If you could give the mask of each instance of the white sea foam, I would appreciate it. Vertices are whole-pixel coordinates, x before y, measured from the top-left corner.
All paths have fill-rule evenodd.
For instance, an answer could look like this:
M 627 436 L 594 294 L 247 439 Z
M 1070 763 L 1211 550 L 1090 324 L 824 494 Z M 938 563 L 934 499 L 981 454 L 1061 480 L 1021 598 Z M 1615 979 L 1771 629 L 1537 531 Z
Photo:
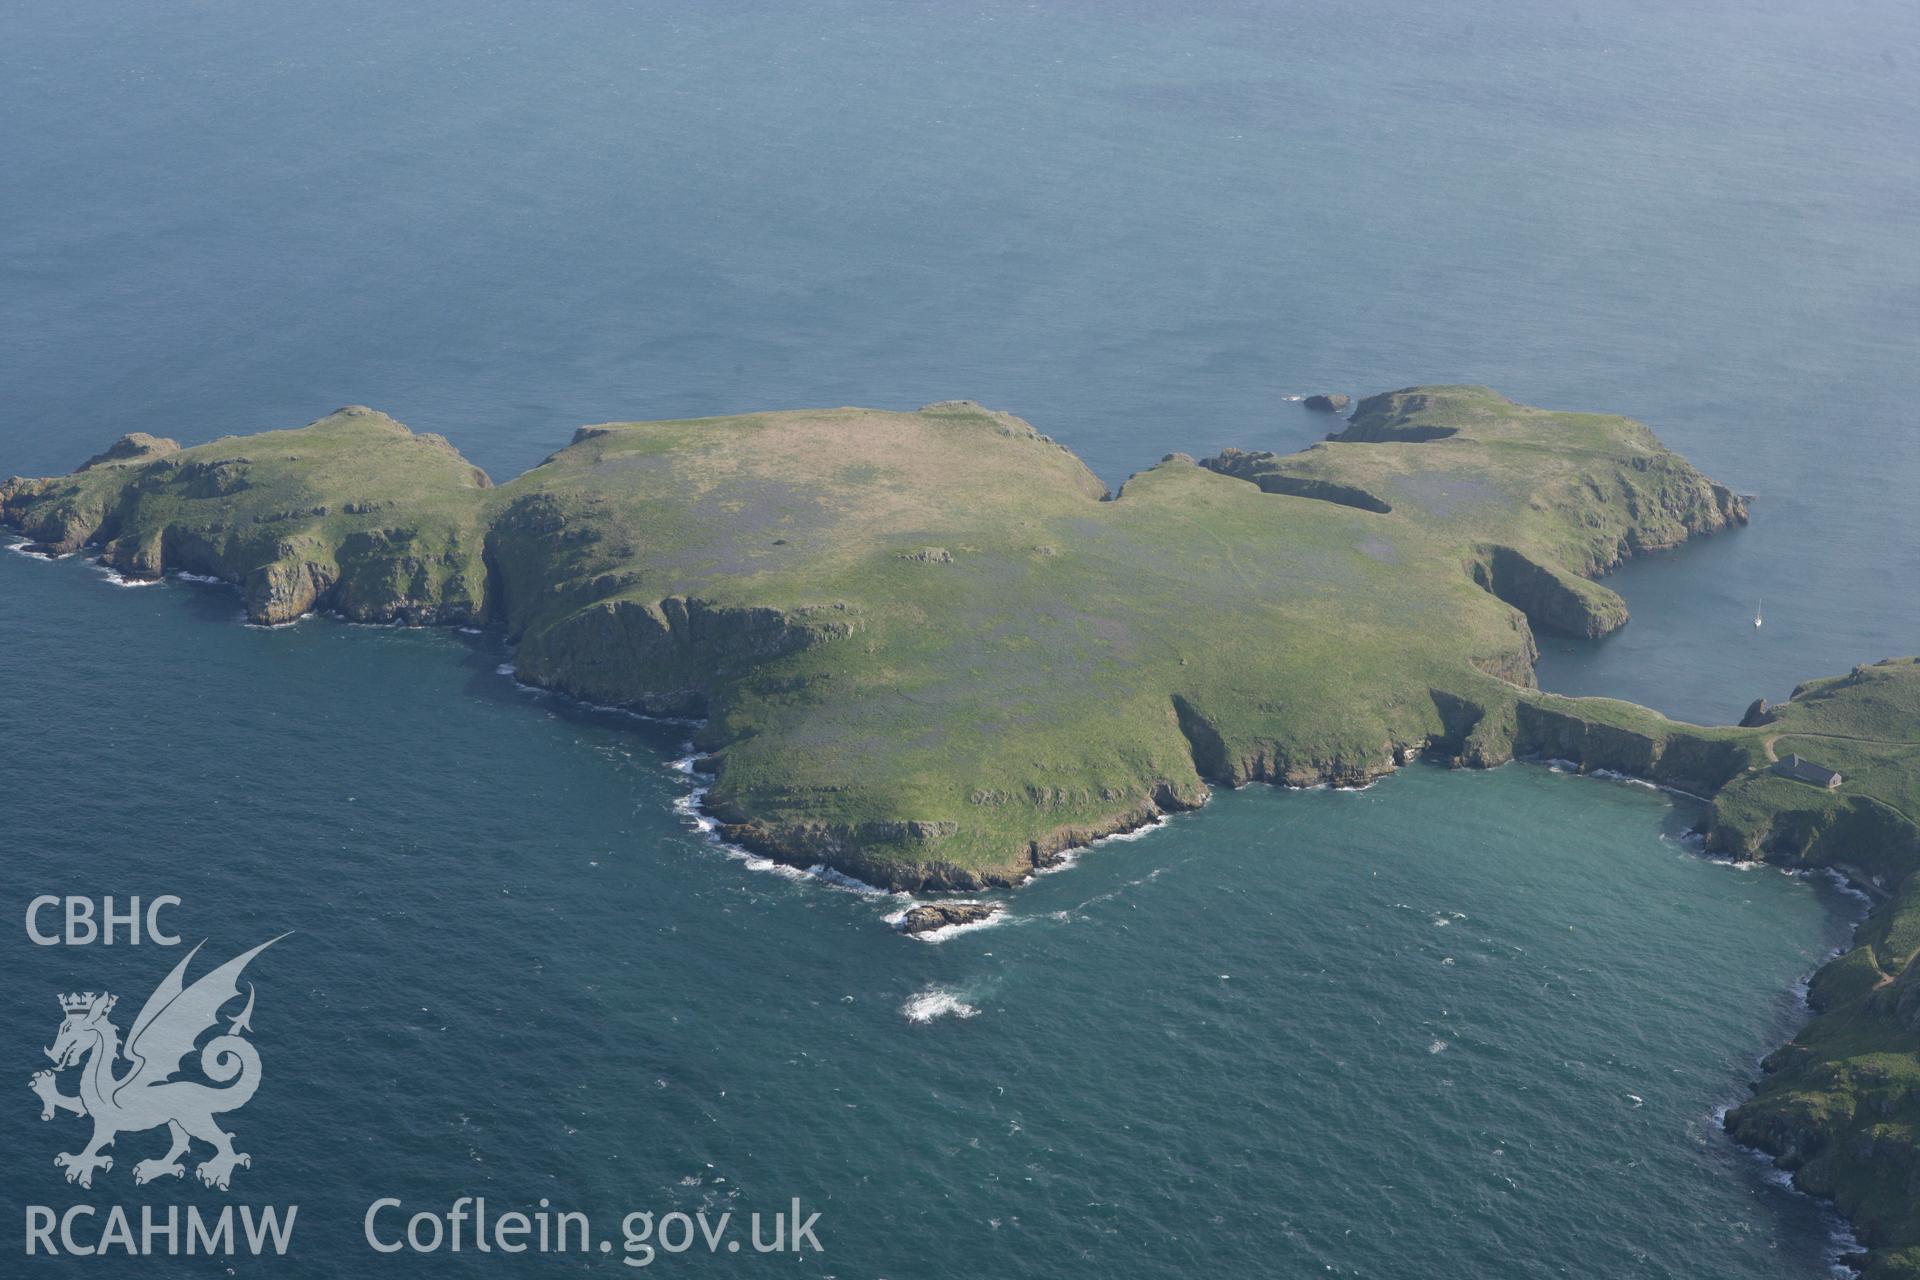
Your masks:
M 174 570 L 171 575 L 182 581 L 214 585 L 225 585 L 225 581 L 217 576 L 197 574 L 183 570 Z
M 1865 1246 L 1854 1233 L 1850 1226 L 1836 1217 L 1830 1233 L 1827 1260 L 1830 1272 L 1837 1277 L 1855 1278 L 1861 1275 L 1857 1269 L 1847 1264 L 1845 1259 L 1859 1255 L 1865 1251 Z
M 1875 900 L 1872 895 L 1857 885 L 1854 880 L 1836 868 L 1827 867 L 1820 869 L 1822 874 L 1843 894 L 1870 908 Z
M 96 562 L 93 567 L 110 583 L 118 587 L 136 588 L 160 585 L 163 580 L 157 577 L 130 577 L 111 566 Z
M 1034 876 L 1050 875 L 1066 871 L 1076 866 L 1085 850 L 1091 848 L 1099 848 L 1110 844 L 1130 842 L 1144 839 L 1167 825 L 1171 819 L 1168 814 L 1158 814 L 1150 821 L 1131 829 L 1102 836 L 1085 845 L 1072 847 L 1058 852 L 1048 864 L 1035 869 Z
M 947 925 L 939 928 L 909 935 L 918 941 L 934 944 L 942 943 L 962 934 L 992 928 L 1005 923 L 1009 923 L 1015 918 L 1002 906 L 995 904 L 994 912 L 983 920 Z M 921 904 L 909 899 L 905 904 L 884 917 L 886 923 L 897 929 L 910 909 Z
M 867 896 L 895 897 L 891 892 L 823 864 L 815 864 L 806 870 L 807 875 L 829 886 Z
M 1083 848 L 1073 848 L 1057 853 L 1047 865 L 1036 868 L 1034 872 L 1035 876 L 1051 875 L 1069 870 L 1079 863 Z
M 929 987 L 909 998 L 902 1007 L 902 1012 L 910 1023 L 926 1024 L 948 1015 L 963 1019 L 977 1016 L 978 1008 L 966 1002 L 956 993 L 937 987 Z
M 579 705 L 596 712 L 622 716 L 646 722 L 693 727 L 699 727 L 706 722 L 697 718 L 654 714 L 619 705 L 582 702 L 575 700 Z M 552 693 L 551 689 L 540 691 Z M 538 688 L 529 684 L 528 688 Z
M 1092 842 L 1090 847 L 1099 847 L 1107 844 L 1129 842 L 1143 839 L 1167 825 L 1170 820 L 1167 815 L 1163 814 L 1146 823 L 1127 831 L 1117 832 L 1100 837 Z
M 697 783 L 672 802 L 672 811 L 716 848 L 744 866 L 747 870 L 869 897 L 899 899 L 905 896 L 865 882 L 823 864 L 800 868 L 771 859 L 720 837 L 718 822 L 706 813 L 703 806 L 711 778 L 696 769 L 697 754 L 689 754 L 669 762 L 669 767 Z
M 706 722 L 699 718 L 656 715 L 621 706 L 589 702 L 519 679 L 515 662 L 505 661 L 496 666 L 496 674 L 507 677 L 522 691 L 563 699 L 572 705 L 596 712 L 617 715 L 645 722 L 667 724 L 697 728 Z M 461 627 L 459 631 L 469 634 L 484 634 L 480 629 Z
M 1596 769 L 1591 771 L 1590 776 L 1641 787 L 1652 790 L 1661 790 L 1660 786 L 1646 779 L 1622 772 L 1609 769 Z
M 1434 1039 L 1430 1044 L 1428 1049 L 1429 1054 L 1436 1055 L 1447 1050 L 1449 1046 L 1448 1042 L 1442 1039 Z
M 1832 1208 L 1828 1202 L 1819 1201 L 1828 1230 L 1828 1246 L 1825 1257 L 1830 1273 L 1838 1277 L 1857 1277 L 1860 1273 L 1842 1260 L 1865 1251 L 1865 1247 L 1847 1223 Z M 1737 1148 L 1762 1165 L 1762 1176 L 1770 1183 L 1796 1196 L 1808 1195 L 1794 1185 L 1791 1173 L 1781 1168 L 1769 1153 L 1737 1143 Z M 1721 1104 L 1712 1111 L 1715 1126 L 1724 1132 L 1726 1118 L 1730 1108 Z

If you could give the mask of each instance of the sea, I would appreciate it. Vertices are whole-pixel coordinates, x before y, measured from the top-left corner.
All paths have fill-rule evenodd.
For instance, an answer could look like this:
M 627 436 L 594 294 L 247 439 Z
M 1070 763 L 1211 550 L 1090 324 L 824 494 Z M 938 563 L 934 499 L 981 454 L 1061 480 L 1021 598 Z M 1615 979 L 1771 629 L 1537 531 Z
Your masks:
M 519 686 L 497 636 L 308 621 L 253 629 L 228 588 L 182 579 L 131 589 L 83 560 L 0 553 L 0 1064 L 17 1089 L 0 1112 L 0 1246 L 7 1274 L 176 1277 L 675 1273 L 844 1277 L 1553 1277 L 1778 1280 L 1829 1275 L 1852 1245 L 1840 1222 L 1718 1127 L 1804 1016 L 1804 979 L 1845 940 L 1862 906 L 1839 884 L 1703 857 L 1687 797 L 1527 764 L 1477 774 L 1413 766 L 1363 791 L 1243 789 L 1004 894 L 994 922 L 920 942 L 889 927 L 911 900 L 737 856 L 699 830 L 683 726 L 580 706 Z M 0 475 L 65 472 L 127 430 L 202 442 L 369 404 L 452 441 L 499 480 L 538 462 L 585 422 L 969 397 L 1025 416 L 1115 484 L 1172 450 L 1299 449 L 1336 425 L 1293 397 L 1477 381 L 1533 404 L 1630 414 L 1754 503 L 1752 526 L 1631 564 L 1612 578 L 1634 620 L 1605 642 L 1545 641 L 1541 682 L 1718 723 L 1809 678 L 1920 647 L 1920 11 L 1901 3 L 1154 2 L 461 3 L 16 1 L 0 19 Z M 221 1120 L 249 1159 L 224 1191 L 186 1175 L 135 1183 L 165 1133 L 123 1133 L 88 1189 L 55 1166 L 88 1132 L 29 1093 L 72 992 L 114 992 L 121 1030 L 196 942 L 189 979 L 272 937 L 237 985 L 263 1068 L 254 1100 Z M 107 1222 L 298 1207 L 284 1256 L 123 1250 Z M 591 1221 L 581 1249 L 479 1252 L 472 1222 L 571 1212 Z M 115 944 L 82 940 L 111 910 Z

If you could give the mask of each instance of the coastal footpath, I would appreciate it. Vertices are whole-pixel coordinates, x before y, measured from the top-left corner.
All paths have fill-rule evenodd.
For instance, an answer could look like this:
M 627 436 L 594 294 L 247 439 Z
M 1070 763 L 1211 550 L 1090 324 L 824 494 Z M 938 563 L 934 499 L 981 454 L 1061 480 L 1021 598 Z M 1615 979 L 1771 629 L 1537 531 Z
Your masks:
M 1853 949 L 1821 971 L 1810 992 L 1817 1015 L 1727 1125 L 1846 1211 L 1870 1246 L 1873 1275 L 1920 1276 L 1920 993 L 1908 969 L 1920 945 L 1920 667 L 1903 658 L 1804 686 L 1786 705 L 1753 708 L 1740 726 L 1686 726 L 1626 702 L 1545 695 L 1534 686 L 1535 631 L 1597 637 L 1627 622 L 1625 602 L 1595 579 L 1628 558 L 1746 522 L 1747 504 L 1627 418 L 1531 409 L 1481 387 L 1423 387 L 1367 398 L 1329 439 L 1297 454 L 1171 455 L 1111 493 L 1076 457 L 1016 417 L 956 401 L 904 414 L 852 408 L 587 427 L 538 467 L 498 487 L 446 442 L 355 406 L 303 427 L 183 447 L 133 432 L 67 476 L 0 483 L 0 522 L 51 556 L 87 551 L 132 578 L 182 571 L 234 583 L 252 622 L 275 626 L 321 610 L 360 621 L 493 627 L 514 647 L 519 679 L 597 703 L 697 719 L 708 810 L 729 840 L 799 866 L 822 864 L 890 888 L 970 889 L 1016 883 L 1072 847 L 1202 803 L 1216 784 L 1361 785 L 1419 757 L 1472 768 L 1541 757 L 1638 776 L 1709 799 L 1708 847 L 1729 856 L 1840 870 L 1879 898 Z M 1834 791 L 1772 771 L 1786 754 L 1819 761 L 1844 775 Z

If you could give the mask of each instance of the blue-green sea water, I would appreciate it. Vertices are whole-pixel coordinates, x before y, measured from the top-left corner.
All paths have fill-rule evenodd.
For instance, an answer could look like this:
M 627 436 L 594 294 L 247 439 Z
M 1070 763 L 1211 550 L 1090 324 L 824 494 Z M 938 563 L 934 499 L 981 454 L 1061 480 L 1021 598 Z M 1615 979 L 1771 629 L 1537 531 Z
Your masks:
M 360 1236 L 370 1201 L 583 1209 L 613 1241 L 622 1212 L 818 1210 L 822 1255 L 659 1256 L 655 1268 L 842 1276 L 1808 1277 L 1826 1272 L 1835 1223 L 1723 1138 L 1714 1121 L 1803 1015 L 1795 986 L 1845 934 L 1853 904 L 1828 884 L 1701 860 L 1681 837 L 1697 816 L 1673 796 L 1521 765 L 1482 775 L 1412 768 L 1363 793 L 1243 791 L 1011 894 L 1008 922 L 924 946 L 885 927 L 902 903 L 756 870 L 704 842 L 679 813 L 681 729 L 572 707 L 516 688 L 493 637 L 306 623 L 244 629 L 231 593 L 195 582 L 122 590 L 84 563 L 0 554 L 0 1028 L 20 1086 L 0 1115 L 0 1248 L 30 1275 L 626 1274 L 620 1257 L 374 1256 Z M 1720 720 L 1807 677 L 1914 647 L 1920 628 L 1919 396 L 1920 20 L 1908 6 L 1422 4 L 599 4 L 12 4 L 0 18 L 0 473 L 63 471 L 131 428 L 197 441 L 370 403 L 452 439 L 499 478 L 538 461 L 583 421 L 970 396 L 1025 415 L 1115 481 L 1173 449 L 1303 446 L 1330 425 L 1283 397 L 1441 381 L 1486 381 L 1525 401 L 1631 413 L 1756 503 L 1754 525 L 1618 574 L 1636 620 L 1602 645 L 1548 644 L 1543 682 Z M 113 989 L 125 1025 L 177 951 L 31 946 L 19 920 L 34 894 L 181 896 L 170 922 L 217 960 L 292 928 L 252 969 L 265 1084 L 229 1125 L 254 1158 L 229 1193 L 129 1177 L 157 1136 L 127 1137 L 91 1192 L 66 1186 L 51 1160 L 80 1139 L 73 1116 L 42 1123 L 25 1083 L 59 1022 L 56 991 Z M 21 1260 L 24 1206 L 299 1204 L 289 1259 Z

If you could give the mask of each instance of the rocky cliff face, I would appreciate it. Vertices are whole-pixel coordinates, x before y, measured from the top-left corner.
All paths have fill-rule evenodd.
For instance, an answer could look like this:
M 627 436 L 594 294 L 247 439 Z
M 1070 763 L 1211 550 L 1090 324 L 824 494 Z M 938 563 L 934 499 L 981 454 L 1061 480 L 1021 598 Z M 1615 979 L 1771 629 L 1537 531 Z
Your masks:
M 521 678 L 593 702 L 634 708 L 651 714 L 697 716 L 707 714 L 709 695 L 719 682 L 752 666 L 854 634 L 857 618 L 847 607 L 782 610 L 766 607 L 723 606 L 699 598 L 671 597 L 656 601 L 616 599 L 598 602 L 524 634 L 516 653 Z
M 0 522 L 28 538 L 35 548 L 48 554 L 66 555 L 79 550 L 106 521 L 105 495 L 76 495 L 62 499 L 54 495 L 56 481 L 14 477 L 0 483 Z
M 1601 497 L 1626 517 L 1625 523 L 1598 540 L 1586 571 L 1594 574 L 1609 571 L 1632 556 L 1674 548 L 1692 537 L 1707 535 L 1749 523 L 1748 500 L 1696 471 L 1684 458 L 1663 449 L 1630 459 L 1613 480 L 1610 490 L 1601 482 Z
M 1367 785 L 1416 757 L 1426 747 L 1427 735 L 1408 733 L 1401 742 L 1383 738 L 1376 753 L 1306 753 L 1279 739 L 1259 738 L 1229 744 L 1216 725 L 1187 698 L 1175 694 L 1173 703 L 1180 730 L 1191 745 L 1196 772 L 1206 781 L 1235 788 L 1257 782 L 1294 787 Z
M 1475 582 L 1525 615 L 1532 626 L 1544 631 L 1584 638 L 1598 638 L 1621 627 L 1629 620 L 1626 605 L 1615 593 L 1533 560 L 1515 548 L 1497 545 L 1483 549 L 1482 558 L 1472 564 L 1470 572 Z
M 491 483 L 439 436 L 413 434 L 387 416 L 354 405 L 305 428 L 183 450 L 174 441 L 136 432 L 124 437 L 69 476 L 0 483 L 0 523 L 19 530 L 52 553 L 93 549 L 102 562 L 132 577 L 156 577 L 171 569 L 219 578 L 239 587 L 251 621 L 274 626 L 323 609 L 368 622 L 467 623 L 485 619 L 487 582 L 477 530 L 478 504 L 470 499 Z
M 1543 699 L 1516 703 L 1513 751 L 1517 757 L 1571 761 L 1586 771 L 1606 770 L 1644 779 L 1699 795 L 1710 795 L 1753 764 L 1752 746 L 1737 739 L 1706 736 L 1686 726 L 1647 717 L 1645 724 L 1628 728 L 1580 711 L 1578 699 Z
M 1274 455 L 1227 448 L 1217 455 L 1197 462 L 1204 468 L 1250 482 L 1266 492 L 1321 500 L 1382 514 L 1391 510 L 1389 504 L 1359 487 L 1316 478 L 1289 474 L 1267 465 Z
M 1351 443 L 1422 443 L 1446 439 L 1459 433 L 1458 426 L 1433 420 L 1433 412 L 1446 406 L 1445 396 L 1416 390 L 1405 390 L 1372 395 L 1361 399 L 1346 427 L 1332 438 Z

